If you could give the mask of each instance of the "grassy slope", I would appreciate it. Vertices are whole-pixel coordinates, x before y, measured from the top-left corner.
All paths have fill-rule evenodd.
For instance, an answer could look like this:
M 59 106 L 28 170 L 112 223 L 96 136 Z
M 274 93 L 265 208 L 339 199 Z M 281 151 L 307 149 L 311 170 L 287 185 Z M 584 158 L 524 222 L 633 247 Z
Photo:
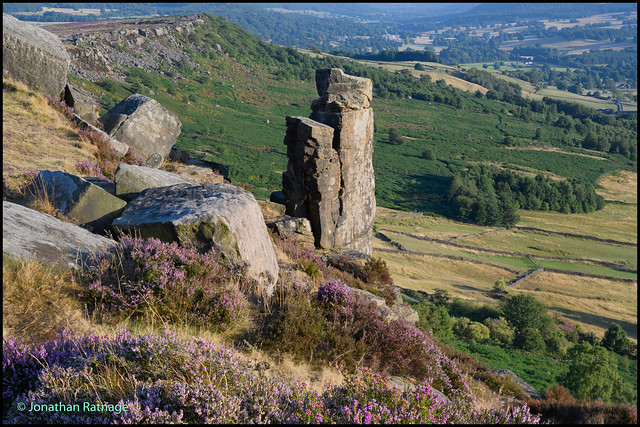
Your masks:
M 580 177 L 593 182 L 602 173 L 621 167 L 633 167 L 632 163 L 619 156 L 598 155 L 579 149 L 559 145 L 562 138 L 579 139 L 584 137 L 572 131 L 567 136 L 559 129 L 542 123 L 543 118 L 535 116 L 529 123 L 515 118 L 505 105 L 494 101 L 466 96 L 462 110 L 442 104 L 411 99 L 384 98 L 374 97 L 372 103 L 376 127 L 374 137 L 374 166 L 376 170 L 376 193 L 378 205 L 408 210 L 422 210 L 443 213 L 442 199 L 452 175 L 451 168 L 464 167 L 471 163 L 490 162 L 511 169 L 526 169 L 527 173 L 543 173 L 558 177 Z M 278 67 L 266 68 L 261 60 L 244 61 L 244 65 L 224 55 L 205 55 L 199 47 L 192 49 L 191 59 L 200 64 L 199 71 L 187 70 L 179 71 L 187 78 L 176 81 L 174 96 L 169 93 L 170 77 L 150 74 L 154 98 L 180 116 L 183 126 L 177 143 L 179 147 L 206 158 L 230 165 L 232 182 L 249 184 L 257 197 L 268 197 L 271 192 L 281 189 L 281 174 L 287 163 L 283 141 L 286 130 L 285 117 L 291 115 L 309 116 L 311 102 L 317 95 L 314 82 L 277 78 L 273 73 Z M 226 27 L 224 37 L 211 41 L 223 43 L 223 50 L 235 49 L 233 44 L 240 40 L 246 45 L 259 46 L 261 42 L 251 36 L 236 33 L 237 29 Z M 116 84 L 116 90 L 100 98 L 105 105 L 112 105 L 133 92 L 131 86 Z M 402 146 L 388 145 L 388 132 L 391 127 L 397 128 L 408 141 Z M 516 150 L 504 148 L 502 141 L 506 135 L 513 137 L 521 146 Z M 420 157 L 425 149 L 432 149 L 437 159 L 431 162 Z M 79 81 L 95 93 L 105 92 L 103 88 L 86 81 Z M 541 141 L 532 141 L 537 128 L 541 128 L 543 136 Z M 199 33 L 204 40 L 210 29 L 204 28 Z M 575 154 L 588 154 L 594 157 L 579 156 Z M 152 90 L 142 88 L 145 95 Z
M 526 271 L 533 267 L 527 258 L 506 256 L 460 248 L 392 233 L 396 231 L 444 240 L 459 236 L 451 242 L 478 247 L 528 253 L 533 258 L 537 255 L 582 258 L 623 263 L 637 269 L 637 248 L 597 242 L 531 231 L 515 230 L 488 233 L 492 228 L 463 224 L 437 217 L 419 216 L 401 216 L 400 212 L 384 209 L 379 211 L 376 224 L 382 232 L 411 251 L 457 256 L 486 263 L 482 264 L 438 258 L 433 256 L 380 251 L 375 249 L 395 249 L 390 244 L 378 239 L 374 241 L 374 253 L 385 260 L 400 286 L 432 292 L 437 289 L 446 289 L 450 295 L 482 302 L 495 302 L 486 293 L 491 290 L 495 281 L 501 276 L 508 280 L 516 277 L 513 273 L 490 265 L 500 265 L 511 270 Z M 561 318 L 581 325 L 583 329 L 602 335 L 612 322 L 620 322 L 631 339 L 637 339 L 637 282 L 630 283 L 549 272 L 536 274 L 510 291 L 532 293 Z M 637 173 L 618 172 L 600 178 L 598 192 L 608 200 L 623 200 L 628 204 L 609 204 L 603 210 L 590 214 L 567 215 L 550 212 L 536 212 L 520 210 L 523 221 L 519 224 L 550 230 L 637 243 Z M 562 261 L 538 260 L 539 264 L 546 267 L 624 278 L 637 278 L 637 274 L 622 271 L 600 265 Z
M 12 181 L 10 177 L 30 172 L 36 172 L 42 169 L 62 170 L 76 173 L 75 164 L 80 161 L 92 157 L 97 150 L 90 143 L 83 141 L 76 131 L 60 114 L 50 107 L 45 99 L 40 95 L 28 90 L 23 84 L 3 79 L 3 178 Z

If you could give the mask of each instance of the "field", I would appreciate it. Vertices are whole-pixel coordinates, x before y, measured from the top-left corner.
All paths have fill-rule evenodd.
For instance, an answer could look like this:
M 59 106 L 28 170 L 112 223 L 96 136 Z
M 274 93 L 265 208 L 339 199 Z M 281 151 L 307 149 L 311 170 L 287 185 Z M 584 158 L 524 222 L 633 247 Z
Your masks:
M 637 245 L 637 214 L 637 172 L 619 171 L 602 176 L 598 182 L 598 193 L 610 202 L 603 210 L 589 214 L 566 214 L 519 210 L 522 220 L 516 225 L 550 231 L 525 230 L 516 228 L 509 230 L 460 223 L 439 217 L 402 213 L 392 209 L 378 208 L 376 226 L 379 233 L 374 240 L 374 255 L 386 260 L 396 284 L 402 287 L 432 293 L 437 289 L 446 290 L 450 296 L 486 303 L 497 303 L 488 294 L 499 276 L 509 281 L 523 273 L 540 267 L 562 270 L 566 272 L 544 271 L 538 272 L 518 284 L 507 288 L 510 293 L 521 292 L 530 293 L 545 304 L 554 316 L 581 326 L 583 330 L 602 335 L 612 322 L 617 322 L 624 328 L 630 338 L 637 340 Z M 589 240 L 585 236 L 631 243 L 626 245 Z M 400 250 L 386 239 L 402 246 L 405 250 Z M 586 273 L 590 276 L 577 275 L 570 272 Z M 605 266 L 597 261 L 610 263 Z

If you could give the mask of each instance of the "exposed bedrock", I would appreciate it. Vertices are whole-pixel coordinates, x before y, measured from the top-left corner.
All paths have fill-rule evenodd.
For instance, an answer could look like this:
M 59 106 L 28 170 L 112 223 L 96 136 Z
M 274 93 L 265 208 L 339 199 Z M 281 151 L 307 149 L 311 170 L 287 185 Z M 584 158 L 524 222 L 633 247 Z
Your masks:
M 283 175 L 283 191 L 286 197 L 287 215 L 310 218 L 316 246 L 326 249 L 355 250 L 370 256 L 372 243 L 372 227 L 375 215 L 375 181 L 372 161 L 373 145 L 373 110 L 369 107 L 372 94 L 371 80 L 347 75 L 339 69 L 321 69 L 316 71 L 316 85 L 320 97 L 312 102 L 312 113 L 309 119 L 301 117 L 287 117 L 287 134 L 285 138 L 289 160 L 287 171 Z

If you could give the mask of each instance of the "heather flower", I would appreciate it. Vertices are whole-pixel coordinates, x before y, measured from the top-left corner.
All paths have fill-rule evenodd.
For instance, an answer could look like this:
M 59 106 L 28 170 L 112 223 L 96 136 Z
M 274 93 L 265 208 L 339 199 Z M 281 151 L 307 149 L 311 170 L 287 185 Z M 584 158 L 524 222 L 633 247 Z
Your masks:
M 233 351 L 223 346 L 216 348 L 212 343 L 200 339 L 182 340 L 172 333 L 135 335 L 120 329 L 114 338 L 99 335 L 75 336 L 64 330 L 55 340 L 39 345 L 29 345 L 12 338 L 3 343 L 3 422 L 8 423 L 114 423 L 118 424 L 185 423 L 195 424 L 216 423 L 445 423 L 470 422 L 503 423 L 536 423 L 538 418 L 530 414 L 527 407 L 512 407 L 499 411 L 479 411 L 468 404 L 452 403 L 444 404 L 433 391 L 428 379 L 411 391 L 402 391 L 388 386 L 387 379 L 365 368 L 354 375 L 346 374 L 344 383 L 338 386 L 327 386 L 321 395 L 307 389 L 304 383 L 292 383 L 279 379 L 270 379 L 256 372 L 253 363 L 242 359 Z M 82 401 L 122 408 L 126 405 L 127 410 L 94 412 L 78 411 L 19 411 L 16 404 L 74 404 Z
M 175 242 L 165 243 L 153 238 L 147 240 L 124 237 L 121 242 L 106 253 L 92 257 L 87 268 L 81 274 L 86 288 L 80 295 L 92 308 L 95 316 L 103 321 L 108 322 L 130 317 L 148 319 L 154 317 L 163 322 L 185 322 L 191 325 L 221 330 L 229 329 L 247 310 L 247 301 L 239 289 L 239 282 L 245 280 L 246 265 L 223 263 L 210 254 L 201 254 L 193 249 L 182 248 Z

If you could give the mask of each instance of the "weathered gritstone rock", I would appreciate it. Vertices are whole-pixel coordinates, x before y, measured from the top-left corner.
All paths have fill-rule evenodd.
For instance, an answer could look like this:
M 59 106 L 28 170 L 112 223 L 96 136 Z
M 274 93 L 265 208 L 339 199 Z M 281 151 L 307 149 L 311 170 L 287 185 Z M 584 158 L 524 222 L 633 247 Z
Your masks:
M 74 109 L 74 113 L 88 123 L 95 126 L 98 122 L 97 115 L 97 104 L 91 96 L 88 91 L 70 83 L 67 83 L 64 90 L 64 102 L 70 107 Z
M 66 172 L 42 170 L 27 189 L 26 194 L 30 197 L 49 198 L 53 205 L 57 209 L 64 215 L 82 224 L 90 227 L 93 231 L 101 233 L 109 229 L 111 223 L 122 211 L 126 205 L 125 201 L 113 195 L 96 185 L 78 176 Z
M 316 86 L 320 97 L 312 102 L 312 113 L 310 119 L 299 117 L 287 117 L 287 134 L 285 138 L 289 160 L 287 170 L 283 175 L 283 191 L 286 196 L 287 215 L 310 218 L 317 246 L 326 249 L 354 250 L 370 256 L 372 249 L 372 228 L 375 215 L 375 184 L 372 160 L 373 146 L 373 110 L 369 107 L 372 96 L 372 84 L 370 80 L 347 75 L 338 69 L 319 69 L 316 73 Z
M 143 238 L 154 237 L 166 242 L 177 242 L 184 247 L 196 248 L 201 251 L 215 250 L 231 260 L 242 260 L 247 262 L 249 274 L 260 282 L 270 296 L 278 277 L 279 269 L 274 249 L 267 231 L 261 211 L 253 195 L 245 190 L 228 184 L 218 184 L 198 186 L 180 184 L 169 187 L 151 188 L 143 191 L 112 224 L 114 228 L 127 232 L 135 232 Z
M 22 82 L 32 89 L 50 97 L 58 98 L 65 88 L 70 64 L 70 58 L 62 43 L 56 35 L 36 26 L 20 21 L 12 16 L 3 13 L 3 77 L 8 77 Z
M 3 201 L 3 253 L 17 260 L 23 260 L 32 257 L 51 263 L 62 263 L 79 269 L 91 254 L 104 252 L 117 242 L 105 237 L 94 234 L 76 225 L 62 221 L 50 216 L 11 202 Z
M 285 139 L 289 160 L 287 170 L 283 175 L 283 189 L 286 199 L 286 214 L 295 217 L 305 217 L 310 220 L 316 244 L 320 247 L 328 249 L 332 248 L 334 244 L 334 233 L 341 209 L 339 197 L 340 185 L 340 166 L 337 152 L 332 147 L 334 130 L 330 127 L 303 117 L 287 117 L 287 135 Z
M 165 108 L 156 101 L 143 95 L 133 94 L 125 99 L 100 118 L 106 132 L 112 137 L 134 148 L 134 152 L 146 162 L 155 152 L 163 159 L 168 156 L 180 133 L 182 124 L 177 115 Z
M 403 378 L 399 376 L 392 376 L 388 378 L 388 383 L 390 387 L 398 389 L 402 391 L 412 391 L 416 389 L 416 382 Z M 431 389 L 435 394 L 439 402 L 446 404 L 450 403 L 451 401 L 444 393 L 435 388 L 431 387 Z
M 198 185 L 195 181 L 189 180 L 177 174 L 143 166 L 139 166 L 122 163 L 118 167 L 115 172 L 115 190 L 117 196 L 127 201 L 131 201 L 139 195 L 139 193 L 148 188 L 165 187 L 179 184 Z
M 311 225 L 308 219 L 304 218 L 295 218 L 285 215 L 267 223 L 267 227 L 276 231 L 279 236 L 294 238 L 299 244 L 308 249 L 314 249 L 314 238 Z
M 93 125 L 83 118 L 78 115 L 73 113 L 74 120 L 83 131 L 88 128 L 96 134 L 100 136 L 107 144 L 110 149 L 115 153 L 118 158 L 123 158 L 129 151 L 130 147 L 126 144 L 119 141 L 111 137 L 105 132 Z

